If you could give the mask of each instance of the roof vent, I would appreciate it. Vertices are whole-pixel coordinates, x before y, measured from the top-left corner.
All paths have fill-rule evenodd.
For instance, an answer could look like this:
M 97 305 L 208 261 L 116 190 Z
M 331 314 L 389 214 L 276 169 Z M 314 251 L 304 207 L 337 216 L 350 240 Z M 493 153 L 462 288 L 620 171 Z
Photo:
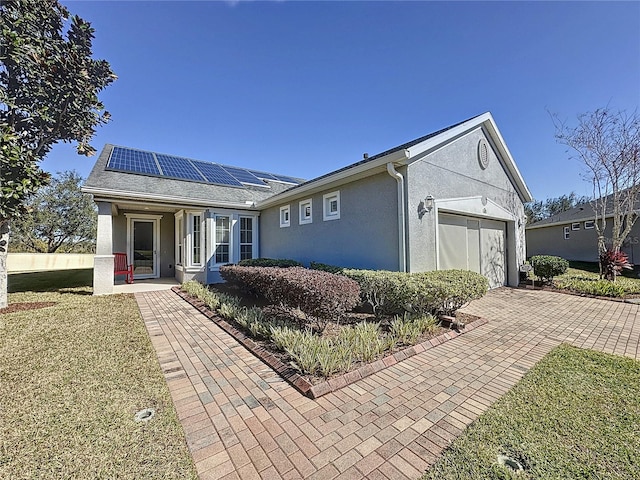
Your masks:
M 369 157 L 368 153 L 364 153 L 363 155 L 363 159 L 365 160 L 369 158 Z

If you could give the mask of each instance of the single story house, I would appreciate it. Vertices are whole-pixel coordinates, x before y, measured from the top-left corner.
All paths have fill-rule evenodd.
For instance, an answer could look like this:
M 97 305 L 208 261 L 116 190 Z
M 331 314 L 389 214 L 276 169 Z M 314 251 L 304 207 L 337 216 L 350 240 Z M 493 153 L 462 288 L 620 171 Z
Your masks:
M 525 261 L 524 202 L 531 201 L 530 193 L 490 113 L 486 113 L 370 157 L 306 182 L 297 178 L 106 144 L 82 190 L 93 195 L 98 207 L 98 229 L 94 273 L 94 294 L 113 292 L 113 252 L 126 252 L 134 267 L 134 278 L 174 277 L 180 282 L 193 278 L 206 283 L 220 283 L 219 266 L 250 257 L 291 258 L 307 264 L 312 261 L 349 267 L 413 272 L 453 268 L 477 271 L 488 277 L 492 287 L 517 284 L 519 266 Z
M 595 227 L 595 215 L 591 203 L 584 203 L 564 212 L 528 225 L 526 231 L 527 256 L 540 255 L 552 255 L 559 256 L 568 260 L 594 262 L 598 262 L 598 252 L 597 233 Z M 628 256 L 631 263 L 640 263 L 640 223 L 636 222 L 624 243 L 622 249 Z M 610 243 L 613 218 L 610 213 L 605 216 L 607 223 L 605 231 L 606 243 Z M 640 210 L 640 205 L 636 205 L 636 210 Z

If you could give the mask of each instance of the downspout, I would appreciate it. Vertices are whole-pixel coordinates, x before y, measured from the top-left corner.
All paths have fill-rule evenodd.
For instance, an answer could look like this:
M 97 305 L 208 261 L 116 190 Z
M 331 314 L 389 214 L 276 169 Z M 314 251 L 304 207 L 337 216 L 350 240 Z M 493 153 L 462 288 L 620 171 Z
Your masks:
M 392 162 L 388 162 L 387 165 L 387 171 L 397 182 L 398 212 L 398 224 L 399 246 L 399 269 L 402 273 L 407 271 L 406 250 L 406 229 L 405 222 L 404 179 L 403 175 L 396 171 Z

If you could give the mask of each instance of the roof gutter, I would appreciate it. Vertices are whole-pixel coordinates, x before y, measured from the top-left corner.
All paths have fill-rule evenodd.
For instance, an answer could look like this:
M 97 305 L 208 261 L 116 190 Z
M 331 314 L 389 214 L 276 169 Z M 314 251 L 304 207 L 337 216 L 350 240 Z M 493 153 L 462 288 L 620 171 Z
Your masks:
M 404 189 L 404 179 L 403 175 L 396 171 L 392 162 L 386 164 L 388 174 L 396 180 L 397 184 L 398 221 L 399 255 L 399 271 L 403 272 L 407 272 L 406 249 L 406 235 Z

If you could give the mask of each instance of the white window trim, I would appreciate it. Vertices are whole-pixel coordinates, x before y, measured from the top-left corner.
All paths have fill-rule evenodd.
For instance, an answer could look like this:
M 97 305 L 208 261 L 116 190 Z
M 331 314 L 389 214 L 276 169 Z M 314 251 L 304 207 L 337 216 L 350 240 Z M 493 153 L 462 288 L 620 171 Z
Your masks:
M 313 216 L 313 207 L 312 200 L 311 198 L 304 200 L 299 202 L 299 225 L 307 224 L 311 224 Z M 310 213 L 307 218 L 304 213 L 308 205 Z
M 594 229 L 595 227 L 595 221 L 591 220 L 593 221 L 585 221 L 584 224 L 584 229 Z M 590 226 L 587 225 L 590 224 Z
M 206 239 L 205 234 L 206 225 L 205 220 L 205 212 L 200 210 L 186 210 L 186 230 L 185 241 L 183 245 L 184 266 L 188 272 L 197 271 L 201 271 L 204 266 L 206 253 L 205 244 Z M 200 215 L 200 262 L 196 263 L 193 262 L 193 217 Z M 185 225 L 184 220 L 182 225 Z
M 258 258 L 256 250 L 257 240 L 257 236 L 256 232 L 257 228 L 257 217 L 252 215 L 239 215 L 238 226 L 238 261 L 240 261 L 241 252 L 242 248 L 241 237 L 241 231 L 240 233 L 241 224 L 240 219 L 244 218 L 248 218 L 252 220 L 252 237 L 251 241 L 252 251 L 252 258 Z
M 571 230 L 574 231 L 580 230 L 580 222 L 573 222 L 571 225 Z
M 238 263 L 234 261 L 235 250 L 234 245 L 235 241 L 234 229 L 237 219 L 237 215 L 234 220 L 234 215 L 229 213 L 220 213 L 216 212 L 213 216 L 211 242 L 212 246 L 211 251 L 212 264 L 217 267 L 230 263 Z M 225 262 L 216 262 L 216 248 L 217 244 L 216 239 L 216 225 L 218 217 L 225 217 L 229 219 L 229 236 L 228 247 L 229 245 L 228 260 Z
M 570 228 L 569 226 L 565 226 L 564 228 L 563 226 L 563 235 L 565 240 L 568 240 L 570 237 Z
M 291 218 L 290 205 L 286 205 L 279 208 L 279 218 L 280 228 L 282 228 L 289 227 L 291 223 Z M 287 218 L 285 222 L 284 218 L 284 215 L 285 211 Z
M 184 218 L 184 213 L 182 210 L 174 214 L 175 220 L 174 230 L 175 236 L 175 243 L 174 262 L 176 270 L 182 270 L 184 266 L 182 261 L 185 257 L 184 253 L 185 253 Z M 180 253 L 179 248 L 182 244 L 182 251 L 183 255 L 181 260 L 179 253 Z M 179 228 L 181 222 L 182 224 L 182 229 Z
M 240 255 L 240 217 L 253 218 L 253 224 L 252 241 L 253 245 L 252 252 L 253 258 L 258 258 L 260 253 L 260 247 L 259 243 L 260 213 L 251 211 L 241 212 L 235 210 L 221 209 L 209 210 L 207 221 L 209 226 L 208 229 L 208 241 L 207 246 L 209 258 L 209 271 L 218 271 L 220 266 L 229 263 L 238 263 Z M 229 258 L 229 262 L 215 263 L 215 218 L 223 216 L 229 217 L 230 221 Z
M 341 208 L 340 195 L 340 191 L 336 191 L 323 195 L 323 221 L 327 221 L 340 219 Z M 330 202 L 335 198 L 337 201 L 337 212 L 333 213 L 330 212 Z

